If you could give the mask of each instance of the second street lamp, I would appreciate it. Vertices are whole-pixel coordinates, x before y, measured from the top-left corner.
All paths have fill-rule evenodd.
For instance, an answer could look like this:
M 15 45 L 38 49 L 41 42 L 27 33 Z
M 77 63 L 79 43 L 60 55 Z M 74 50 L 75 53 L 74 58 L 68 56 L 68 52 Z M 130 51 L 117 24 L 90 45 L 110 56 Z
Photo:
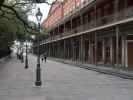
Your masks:
M 40 10 L 40 8 L 38 8 L 38 12 L 36 14 L 36 18 L 38 22 L 39 33 L 37 39 L 38 48 L 37 49 L 37 63 L 36 76 L 36 80 L 35 85 L 37 86 L 41 86 L 42 82 L 41 81 L 41 74 L 40 61 L 40 42 L 39 38 L 40 34 L 40 29 L 41 29 L 40 25 L 42 17 L 43 16 Z
M 25 65 L 25 69 L 29 68 L 28 67 L 28 58 L 27 45 L 27 39 L 26 42 L 26 52 Z

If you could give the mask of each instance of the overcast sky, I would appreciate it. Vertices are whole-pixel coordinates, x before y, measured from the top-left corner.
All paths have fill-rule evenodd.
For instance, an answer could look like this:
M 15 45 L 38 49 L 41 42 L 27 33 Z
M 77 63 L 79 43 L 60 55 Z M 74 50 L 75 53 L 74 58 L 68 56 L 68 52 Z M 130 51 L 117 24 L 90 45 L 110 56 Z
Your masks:
M 50 6 L 44 3 L 41 4 L 37 4 L 36 7 L 36 9 L 33 9 L 33 15 L 29 15 L 28 19 L 31 21 L 37 22 L 36 19 L 35 15 L 37 11 L 37 8 L 40 7 L 41 11 L 43 14 L 42 22 L 45 18 L 46 19 L 48 13 L 50 8 Z M 53 2 L 55 0 L 46 0 L 49 2 Z

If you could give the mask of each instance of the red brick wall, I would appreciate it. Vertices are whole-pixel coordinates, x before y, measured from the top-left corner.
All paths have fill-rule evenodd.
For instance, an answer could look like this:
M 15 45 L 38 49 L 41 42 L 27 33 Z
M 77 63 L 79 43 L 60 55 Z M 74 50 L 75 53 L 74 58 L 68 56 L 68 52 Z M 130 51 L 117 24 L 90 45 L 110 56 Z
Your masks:
M 59 4 L 58 6 L 56 5 L 56 9 L 54 11 L 52 10 L 52 13 L 47 18 L 46 20 L 45 19 L 42 25 L 43 25 L 43 27 L 47 28 L 52 26 L 63 17 L 63 12 L 62 12 L 62 4 Z M 55 8 L 55 7 L 54 8 Z M 51 9 L 52 9 L 52 8 Z
M 49 25 L 54 24 L 56 23 L 56 22 L 62 18 L 62 6 L 61 5 L 59 6 L 58 7 L 52 15 L 51 14 L 52 19 L 50 19 L 54 22 Z
M 49 17 L 48 15 L 48 17 L 42 24 L 43 27 L 47 28 L 52 26 L 64 16 L 71 12 L 71 11 L 75 9 L 76 6 L 81 6 L 79 5 L 85 1 L 86 0 L 66 0 L 63 2 L 64 3 L 57 6 L 57 3 L 56 6 L 52 6 L 54 7 L 50 9 L 53 11 L 49 12 L 51 13 Z M 56 10 L 53 10 L 54 8 Z
M 64 2 L 63 6 L 64 16 L 71 12 L 75 7 L 75 0 L 66 0 L 68 1 Z
M 47 28 L 52 26 L 64 16 L 66 15 L 64 14 L 67 14 L 71 12 L 71 11 L 75 9 L 75 6 L 80 6 L 81 2 L 81 1 L 85 1 L 83 0 L 69 0 L 63 3 L 65 4 L 61 5 L 61 4 L 57 6 L 57 3 L 56 6 L 52 6 L 54 7 L 50 9 L 52 10 L 50 13 L 52 12 L 53 13 L 49 15 L 51 16 L 48 16 L 47 20 L 44 21 L 42 25 L 43 25 L 43 27 Z M 54 9 L 56 10 L 53 10 Z
M 80 6 L 81 2 L 82 1 L 84 0 L 76 0 L 76 6 Z
M 48 18 L 42 22 L 41 26 L 45 28 L 48 28 Z

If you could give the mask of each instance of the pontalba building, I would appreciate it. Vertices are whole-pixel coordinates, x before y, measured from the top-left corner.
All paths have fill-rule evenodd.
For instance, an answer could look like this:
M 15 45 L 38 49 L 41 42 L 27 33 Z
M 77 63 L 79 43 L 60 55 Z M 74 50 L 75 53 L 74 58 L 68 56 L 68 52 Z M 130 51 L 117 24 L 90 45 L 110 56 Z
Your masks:
M 123 68 L 130 70 L 133 70 L 133 0 L 64 0 L 63 2 L 59 1 L 53 3 L 50 10 L 47 18 L 42 24 L 42 25 L 45 29 L 49 31 L 49 37 L 45 40 L 41 42 L 40 46 L 41 48 L 46 50 L 48 55 L 48 56 L 53 57 L 69 60 L 76 62 L 92 64 L 94 64 L 98 65 L 98 64 L 114 66 L 116 67 Z

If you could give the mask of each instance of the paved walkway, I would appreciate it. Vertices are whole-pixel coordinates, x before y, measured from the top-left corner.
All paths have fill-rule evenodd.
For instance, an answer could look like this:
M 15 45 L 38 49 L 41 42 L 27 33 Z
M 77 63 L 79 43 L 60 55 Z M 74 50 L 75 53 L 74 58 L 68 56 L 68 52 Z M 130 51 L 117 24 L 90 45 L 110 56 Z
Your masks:
M 130 79 L 133 80 L 133 71 L 128 71 L 127 69 L 123 69 L 118 67 L 108 66 L 96 65 L 92 64 L 94 65 L 90 64 L 83 64 L 80 62 L 75 62 L 70 60 L 66 60 L 57 58 L 48 58 L 51 60 L 63 63 L 65 64 L 74 65 L 74 66 L 86 69 L 99 72 L 102 73 L 103 73 L 116 76 L 126 79 Z
M 0 100 L 133 100 L 133 82 L 132 80 L 124 79 L 117 77 L 109 75 L 102 74 L 94 71 L 87 70 L 80 68 L 74 67 L 70 65 L 60 63 L 52 61 L 49 60 L 45 65 L 45 63 L 41 63 L 42 73 L 42 81 L 43 85 L 40 87 L 36 87 L 34 86 L 35 76 L 36 63 L 36 59 L 35 57 L 30 55 L 29 58 L 29 69 L 24 69 L 24 64 L 14 58 L 13 57 L 10 61 L 9 59 L 4 62 L 0 63 Z

